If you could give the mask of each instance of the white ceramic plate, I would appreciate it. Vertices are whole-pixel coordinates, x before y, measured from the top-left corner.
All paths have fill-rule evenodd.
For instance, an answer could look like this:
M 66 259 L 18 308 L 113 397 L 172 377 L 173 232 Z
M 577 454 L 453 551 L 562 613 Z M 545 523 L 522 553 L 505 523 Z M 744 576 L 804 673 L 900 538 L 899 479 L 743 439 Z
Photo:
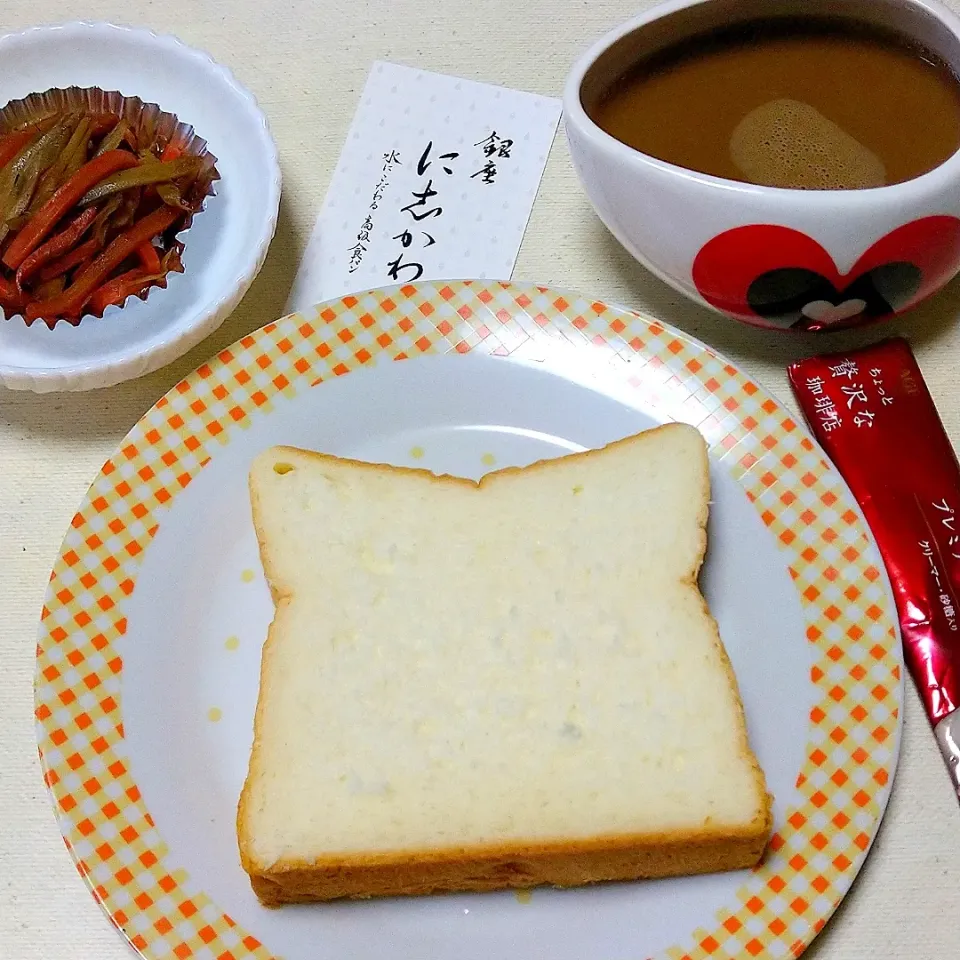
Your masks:
M 848 490 L 803 428 L 753 381 L 699 343 L 632 313 L 542 287 L 478 283 L 419 284 L 348 298 L 273 323 L 206 363 L 149 411 L 105 466 L 77 515 L 57 561 L 44 609 L 38 649 L 37 712 L 41 753 L 65 838 L 97 898 L 143 957 L 285 958 L 289 960 L 627 960 L 798 955 L 827 920 L 864 860 L 886 803 L 899 748 L 902 668 L 895 612 L 877 549 Z M 675 418 L 696 424 L 711 446 L 713 500 L 703 584 L 740 682 L 752 741 L 775 797 L 775 832 L 762 867 L 748 872 L 562 891 L 440 896 L 264 910 L 238 864 L 234 813 L 249 754 L 261 646 L 273 611 L 250 519 L 245 473 L 254 454 L 278 443 L 476 477 L 491 469 L 592 447 Z M 618 509 L 630 510 L 633 494 L 626 486 Z
M 40 27 L 0 38 L 0 104 L 55 87 L 96 86 L 152 102 L 191 125 L 218 159 L 219 182 L 185 234 L 184 274 L 172 274 L 166 290 L 153 290 L 145 302 L 132 297 L 123 308 L 109 308 L 103 319 L 85 318 L 77 328 L 62 322 L 52 331 L 40 323 L 28 327 L 18 318 L 0 321 L 0 386 L 39 391 L 82 390 L 106 386 L 153 371 L 184 353 L 217 328 L 236 306 L 261 267 L 277 223 L 281 180 L 275 145 L 257 103 L 227 69 L 173 37 L 102 23 L 71 23 Z

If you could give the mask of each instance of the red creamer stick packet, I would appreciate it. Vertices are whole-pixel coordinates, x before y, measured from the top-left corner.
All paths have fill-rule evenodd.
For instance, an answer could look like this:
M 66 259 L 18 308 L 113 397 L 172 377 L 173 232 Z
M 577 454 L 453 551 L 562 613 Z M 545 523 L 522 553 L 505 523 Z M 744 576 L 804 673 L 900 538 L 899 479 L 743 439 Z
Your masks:
M 854 493 L 876 538 L 890 578 L 898 610 L 906 664 L 920 693 L 960 800 L 960 530 L 960 466 L 907 341 L 895 337 L 859 350 L 818 356 L 797 362 L 787 368 L 792 388 L 811 429 Z

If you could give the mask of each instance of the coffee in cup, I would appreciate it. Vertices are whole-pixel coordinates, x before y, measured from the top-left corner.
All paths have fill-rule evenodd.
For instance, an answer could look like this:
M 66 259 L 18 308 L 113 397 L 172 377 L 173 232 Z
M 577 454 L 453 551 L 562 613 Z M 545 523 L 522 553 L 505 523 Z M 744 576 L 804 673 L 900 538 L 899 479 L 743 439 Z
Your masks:
M 934 53 L 907 36 L 865 21 L 836 17 L 779 16 L 725 25 L 693 35 L 639 59 L 585 107 L 598 126 L 628 146 L 664 161 L 718 177 L 777 187 L 816 189 L 859 189 L 903 182 L 927 173 L 960 149 L 960 83 L 948 65 Z
M 573 163 L 590 201 L 606 226 L 638 261 L 694 301 L 757 327 L 811 331 L 837 330 L 903 313 L 936 292 L 960 270 L 960 18 L 936 0 L 667 0 L 608 33 L 589 48 L 572 68 L 564 94 L 564 123 Z

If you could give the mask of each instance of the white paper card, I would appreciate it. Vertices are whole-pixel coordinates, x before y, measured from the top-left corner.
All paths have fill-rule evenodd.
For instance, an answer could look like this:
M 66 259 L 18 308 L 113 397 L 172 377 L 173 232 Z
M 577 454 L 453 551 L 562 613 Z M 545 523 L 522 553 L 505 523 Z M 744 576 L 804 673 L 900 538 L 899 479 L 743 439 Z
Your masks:
M 510 279 L 559 120 L 562 103 L 555 99 L 382 62 L 374 62 L 319 217 L 290 294 L 288 311 L 305 309 L 319 302 L 370 288 L 419 280 L 482 278 Z

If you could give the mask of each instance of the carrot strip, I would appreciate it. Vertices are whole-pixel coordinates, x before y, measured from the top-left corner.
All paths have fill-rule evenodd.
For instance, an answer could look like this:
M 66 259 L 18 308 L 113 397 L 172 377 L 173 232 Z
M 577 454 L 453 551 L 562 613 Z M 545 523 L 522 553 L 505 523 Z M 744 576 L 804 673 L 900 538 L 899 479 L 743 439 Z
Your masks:
M 10 281 L 0 275 L 0 303 L 11 306 L 20 304 L 22 300 L 21 294 Z
M 79 314 L 94 292 L 121 263 L 134 253 L 141 244 L 154 238 L 172 225 L 180 215 L 178 211 L 166 207 L 162 207 L 134 223 L 127 231 L 115 238 L 99 256 L 83 269 L 71 285 L 60 296 L 30 303 L 27 308 L 27 318 L 56 317 Z
M 14 158 L 26 144 L 39 134 L 37 128 L 27 128 L 23 130 L 13 132 L 0 139 L 0 167 L 4 166 Z
M 165 146 L 165 147 L 160 157 L 160 162 L 169 162 L 180 158 L 184 153 L 182 147 L 171 142 Z
M 2 262 L 11 269 L 16 270 L 26 258 L 43 240 L 59 219 L 64 216 L 91 187 L 116 171 L 137 165 L 137 158 L 128 151 L 116 150 L 107 152 L 85 164 L 61 186 L 16 236 L 3 255 Z
M 150 273 L 156 273 L 160 271 L 161 267 L 160 259 L 155 247 L 149 241 L 140 245 L 137 249 L 137 254 L 144 269 Z
M 42 266 L 52 260 L 63 255 L 72 249 L 91 225 L 98 215 L 97 209 L 92 207 L 85 210 L 78 216 L 62 231 L 40 246 L 23 261 L 16 273 L 16 286 L 22 291 L 24 283 Z
M 94 291 L 89 300 L 89 308 L 94 314 L 102 315 L 108 306 L 115 304 L 122 305 L 128 297 L 140 292 L 156 278 L 156 274 L 142 268 L 138 268 L 122 274 L 108 281 Z
M 95 114 L 91 116 L 92 124 L 91 136 L 96 136 L 101 135 L 112 129 L 117 124 L 117 116 L 110 114 Z
M 46 282 L 65 273 L 79 265 L 84 263 L 94 256 L 103 245 L 103 241 L 97 237 L 93 237 L 75 248 L 68 254 L 42 267 L 37 276 L 41 282 Z
M 150 246 L 154 252 L 155 268 L 136 268 L 109 280 L 96 290 L 90 298 L 88 306 L 91 312 L 101 316 L 108 306 L 115 304 L 121 307 L 129 296 L 136 295 L 141 296 L 154 284 L 166 287 L 166 278 L 170 272 L 182 272 L 183 268 L 180 259 L 179 250 L 175 246 L 165 254 L 162 260 L 156 254 L 156 249 Z M 137 249 L 142 250 L 144 245 Z

